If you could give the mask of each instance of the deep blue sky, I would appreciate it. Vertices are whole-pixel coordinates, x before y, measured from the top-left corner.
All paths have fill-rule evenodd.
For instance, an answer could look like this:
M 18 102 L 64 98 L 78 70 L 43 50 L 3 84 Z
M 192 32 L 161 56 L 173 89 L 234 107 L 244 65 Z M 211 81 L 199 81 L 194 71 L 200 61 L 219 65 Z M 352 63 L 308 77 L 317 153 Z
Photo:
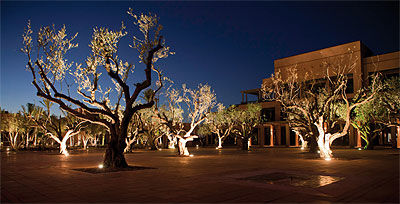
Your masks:
M 399 51 L 399 2 L 394 2 L 226 2 L 102 2 L 9 2 L 1 1 L 1 93 L 0 107 L 13 112 L 19 111 L 21 105 L 30 102 L 38 103 L 39 99 L 31 82 L 31 74 L 25 70 L 26 56 L 19 51 L 22 44 L 22 33 L 29 18 L 35 31 L 41 26 L 54 24 L 58 26 L 65 24 L 70 33 L 79 33 L 77 39 L 80 47 L 72 50 L 70 56 L 72 61 L 82 61 L 89 53 L 88 46 L 93 26 L 104 26 L 117 30 L 123 20 L 128 27 L 128 32 L 132 31 L 130 17 L 126 14 L 127 8 L 132 7 L 136 13 L 149 11 L 158 15 L 164 28 L 163 34 L 168 44 L 176 54 L 164 60 L 160 65 L 168 77 L 172 78 L 177 83 L 186 83 L 191 88 L 200 83 L 207 83 L 212 86 L 217 94 L 218 101 L 227 105 L 241 103 L 240 90 L 259 88 L 263 78 L 269 77 L 273 71 L 273 60 L 354 41 L 360 40 L 376 54 Z M 125 45 L 123 57 L 128 60 L 134 62 L 138 56 Z M 139 64 L 137 74 L 143 75 Z M 130 42 L 130 36 L 124 42 Z

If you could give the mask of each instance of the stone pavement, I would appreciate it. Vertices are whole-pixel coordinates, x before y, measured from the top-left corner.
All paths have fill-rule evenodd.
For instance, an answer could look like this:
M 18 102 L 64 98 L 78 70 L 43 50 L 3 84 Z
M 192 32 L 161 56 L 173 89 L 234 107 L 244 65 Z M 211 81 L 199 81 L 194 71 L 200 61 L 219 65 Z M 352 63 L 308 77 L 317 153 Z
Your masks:
M 256 202 L 282 202 L 286 203 L 301 202 L 311 203 L 344 202 L 381 203 L 385 202 L 399 203 L 399 150 L 389 150 L 360 151 L 349 149 L 342 149 L 334 150 L 335 159 L 328 161 L 313 158 L 296 148 L 276 148 L 258 149 L 248 152 L 230 148 L 219 150 L 210 148 L 190 149 L 194 157 L 177 157 L 173 150 L 150 151 L 136 151 L 126 155 L 127 160 L 130 165 L 150 167 L 156 168 L 141 170 L 94 174 L 77 171 L 71 169 L 95 167 L 101 163 L 103 152 L 96 151 L 87 153 L 77 152 L 72 152 L 68 158 L 53 152 L 1 152 L 1 202 L 38 202 L 42 203 L 69 202 L 77 202 L 81 203 L 96 202 L 120 203 L 125 202 L 149 202 L 153 203 L 166 202 L 199 202 L 203 203 L 218 202 L 230 203 L 235 202 L 251 203 Z M 296 176 L 281 180 L 250 180 L 245 178 L 257 178 L 261 175 L 312 175 L 321 187 L 302 186 L 302 180 L 297 180 L 297 186 L 289 185 L 295 182 Z M 342 179 L 329 185 L 329 176 Z

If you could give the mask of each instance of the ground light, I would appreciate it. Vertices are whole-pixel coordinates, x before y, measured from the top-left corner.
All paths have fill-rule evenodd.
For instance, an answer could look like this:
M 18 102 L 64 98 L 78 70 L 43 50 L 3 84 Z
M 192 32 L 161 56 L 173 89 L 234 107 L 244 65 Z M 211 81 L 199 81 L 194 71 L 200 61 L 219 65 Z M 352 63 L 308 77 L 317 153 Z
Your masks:
M 329 157 L 325 158 L 326 161 L 330 161 L 331 159 L 331 157 Z
M 195 155 L 191 154 L 190 153 L 189 157 L 193 157 Z
M 358 150 L 363 150 L 360 148 L 358 148 Z
M 304 150 L 304 147 L 301 147 L 301 150 Z
M 98 168 L 102 169 L 103 168 L 103 164 L 99 164 L 98 167 Z

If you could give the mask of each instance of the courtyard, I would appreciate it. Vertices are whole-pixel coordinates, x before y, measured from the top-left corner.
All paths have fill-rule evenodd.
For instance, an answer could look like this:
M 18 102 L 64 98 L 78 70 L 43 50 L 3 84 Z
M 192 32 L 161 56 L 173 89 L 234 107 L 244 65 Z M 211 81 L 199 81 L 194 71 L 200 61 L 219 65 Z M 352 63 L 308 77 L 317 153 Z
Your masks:
M 118 203 L 125 202 L 148 202 L 152 203 L 167 202 L 197 202 L 201 203 L 220 202 L 226 203 L 239 202 L 247 203 L 258 202 L 297 202 L 328 202 L 399 203 L 399 151 L 390 149 L 367 151 L 359 151 L 355 149 L 334 149 L 334 158 L 330 161 L 319 159 L 297 148 L 267 148 L 242 151 L 235 148 L 227 148 L 219 150 L 212 148 L 189 148 L 194 157 L 180 157 L 176 155 L 176 150 L 164 149 L 157 151 L 137 150 L 125 155 L 130 166 L 149 167 L 144 169 L 104 173 L 87 173 L 76 169 L 95 168 L 103 161 L 103 150 L 72 151 L 68 158 L 55 152 L 19 152 L 5 151 L 1 152 L 1 202 L 27 202 L 54 203 L 77 202 L 81 203 L 96 202 Z

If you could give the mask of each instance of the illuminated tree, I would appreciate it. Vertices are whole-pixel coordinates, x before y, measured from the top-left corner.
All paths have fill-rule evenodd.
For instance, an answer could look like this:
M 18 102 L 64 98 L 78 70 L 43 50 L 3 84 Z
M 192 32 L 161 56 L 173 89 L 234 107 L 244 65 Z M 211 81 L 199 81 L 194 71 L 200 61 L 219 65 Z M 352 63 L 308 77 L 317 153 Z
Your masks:
M 164 134 L 162 130 L 162 126 L 163 126 L 162 122 L 158 117 L 156 113 L 157 105 L 150 108 L 141 110 L 137 112 L 138 118 L 139 132 L 138 132 L 146 142 L 146 145 L 152 150 L 157 150 L 158 148 L 158 141 Z M 153 89 L 148 89 L 144 92 L 143 97 L 143 99 L 147 102 L 153 98 L 155 93 Z M 154 100 L 158 101 L 158 98 Z
M 93 134 L 89 134 L 88 131 L 80 131 L 80 134 L 83 145 L 83 149 L 86 150 L 87 150 L 88 145 L 90 141 L 95 140 L 95 136 Z
M 139 111 L 138 113 L 139 117 L 138 117 L 140 121 L 139 134 L 141 134 L 144 140 L 146 141 L 146 145 L 152 150 L 157 150 L 158 148 L 158 139 L 162 137 L 164 135 L 163 134 L 160 129 L 162 125 L 161 121 L 157 116 L 155 112 L 156 107 L 151 107 L 153 108 L 144 109 Z
M 14 150 L 18 150 L 23 144 L 23 139 L 17 139 L 19 138 L 23 138 L 20 136 L 21 131 L 20 128 L 23 124 L 22 116 L 20 114 L 16 113 L 7 113 L 3 111 L 1 113 L 1 131 L 7 133 L 7 138 L 9 141 L 12 149 Z
M 22 50 L 28 57 L 27 68 L 31 71 L 33 78 L 32 82 L 37 91 L 37 95 L 58 104 L 64 110 L 83 120 L 101 125 L 108 129 L 111 137 L 104 158 L 104 168 L 123 168 L 128 166 L 123 153 L 126 146 L 125 140 L 128 134 L 128 126 L 134 113 L 139 110 L 153 106 L 154 100 L 144 104 L 134 104 L 141 91 L 152 85 L 152 70 L 156 72 L 160 81 L 162 72 L 153 64 L 159 59 L 167 57 L 170 53 L 169 48 L 164 45 L 164 39 L 160 34 L 162 27 L 159 23 L 159 19 L 154 15 L 134 15 L 131 9 L 127 12 L 133 17 L 135 24 L 143 35 L 143 39 L 133 36 L 133 43 L 129 46 L 138 52 L 140 62 L 144 64 L 145 79 L 135 84 L 128 79 L 132 79 L 134 65 L 120 59 L 118 55 L 121 39 L 127 35 L 123 22 L 120 29 L 115 31 L 107 28 L 94 28 L 91 42 L 89 46 L 92 52 L 86 59 L 84 65 L 67 61 L 65 57 L 69 50 L 79 45 L 73 42 L 77 34 L 68 39 L 65 26 L 58 30 L 54 27 L 41 27 L 37 33 L 36 44 L 32 36 L 33 32 L 29 22 L 23 36 L 23 46 Z M 76 88 L 78 96 L 70 94 L 70 89 Z M 68 84 L 69 79 L 73 79 L 76 84 Z M 33 50 L 37 51 L 37 57 L 34 59 Z M 155 93 L 162 87 L 160 85 Z
M 106 131 L 107 131 L 103 126 L 95 124 L 88 124 L 84 129 L 84 130 L 89 138 L 91 138 L 87 140 L 89 141 L 92 146 L 97 146 L 98 144 L 99 139 L 100 141 L 101 136 L 105 135 Z
M 226 108 L 221 104 L 217 104 L 217 112 L 214 112 L 208 115 L 205 122 L 199 129 L 199 135 L 201 131 L 203 134 L 207 134 L 212 133 L 217 135 L 218 139 L 218 144 L 217 148 L 222 148 L 222 144 L 224 141 L 230 134 L 235 124 L 235 119 L 237 112 L 234 107 Z
M 315 80 L 308 80 L 309 73 L 305 74 L 305 79 L 299 80 L 297 66 L 289 68 L 287 78 L 283 78 L 281 73 L 278 70 L 272 78 L 272 87 L 262 87 L 265 94 L 273 92 L 276 100 L 281 103 L 282 111 L 287 115 L 286 119 L 292 129 L 302 130 L 310 139 L 311 151 L 313 146 L 317 145 L 320 151 L 320 157 L 330 161 L 332 156 L 331 145 L 334 140 L 347 135 L 351 122 L 351 113 L 357 107 L 371 101 L 381 88 L 378 82 L 378 76 L 374 75 L 371 79 L 371 85 L 369 90 L 363 89 L 358 92 L 354 98 L 350 100 L 346 93 L 348 79 L 347 74 L 351 72 L 356 65 L 357 60 L 350 54 L 349 60 L 344 56 L 338 57 L 332 60 L 333 62 L 327 61 L 323 63 L 322 68 L 326 70 L 326 74 L 323 81 Z M 340 117 L 338 112 L 342 112 L 344 116 Z
M 139 128 L 142 127 L 141 120 L 140 121 L 140 116 L 137 111 L 133 116 L 131 120 L 130 124 L 128 128 L 128 135 L 126 139 L 125 138 L 126 146 L 124 150 L 125 153 L 131 151 L 131 147 L 133 143 L 137 141 L 139 136 Z
M 198 85 L 197 89 L 188 89 L 184 83 L 181 91 L 171 88 L 168 89 L 166 94 L 169 99 L 169 103 L 167 111 L 158 110 L 158 116 L 164 125 L 168 127 L 168 131 L 166 135 L 177 138 L 178 142 L 178 155 L 189 156 L 189 152 L 186 146 L 187 141 L 191 141 L 199 136 L 193 134 L 196 127 L 205 121 L 205 120 L 211 111 L 216 105 L 216 96 L 215 94 L 209 85 Z M 183 121 L 184 119 L 181 102 L 186 106 L 188 121 L 190 121 L 188 129 L 185 129 Z
M 64 118 L 60 115 L 59 117 L 52 115 L 50 111 L 52 104 L 49 100 L 44 99 L 42 103 L 45 107 L 44 115 L 37 120 L 33 118 L 35 122 L 45 133 L 45 134 L 55 141 L 60 145 L 60 153 L 68 156 L 69 154 L 67 150 L 67 141 L 72 137 L 80 133 L 81 129 L 86 127 L 87 122 L 76 117 L 71 114 L 60 111 L 64 114 Z
M 355 113 L 352 119 L 352 125 L 361 133 L 361 137 L 366 143 L 363 149 L 373 149 L 374 147 L 372 142 L 379 134 L 386 127 L 396 126 L 400 126 L 400 81 L 399 77 L 393 77 L 383 81 L 382 89 L 376 97 L 369 103 L 364 104 L 355 108 Z
M 64 156 L 69 156 L 69 154 L 67 150 L 67 140 L 76 135 L 79 134 L 82 128 L 85 121 L 80 121 L 79 123 L 71 124 L 74 126 L 66 126 L 67 131 L 66 132 L 62 138 L 63 139 L 61 139 L 53 134 L 52 132 L 47 132 L 46 134 L 48 135 L 57 142 L 60 146 L 60 153 L 66 155 Z
M 166 90 L 164 94 L 165 98 L 166 104 L 156 108 L 156 113 L 158 118 L 164 126 L 159 127 L 161 131 L 167 136 L 169 141 L 168 148 L 173 149 L 177 143 L 177 139 L 176 135 L 179 135 L 184 132 L 184 124 L 183 122 L 184 118 L 183 113 L 184 115 L 184 110 L 182 109 L 183 97 L 181 91 L 172 87 L 171 84 Z M 174 83 L 170 80 L 166 80 L 172 83 Z
M 255 127 L 260 124 L 260 116 L 261 106 L 257 104 L 247 104 L 246 107 L 240 109 L 236 108 L 237 110 L 233 113 L 234 115 L 234 120 L 235 124 L 234 127 L 233 132 L 240 136 L 240 137 L 242 141 L 242 149 L 245 150 L 249 150 L 249 141 L 250 135 Z
M 33 146 L 37 146 L 38 137 L 37 139 L 37 137 L 39 133 L 38 130 L 39 130 L 38 126 L 35 121 L 39 121 L 43 114 L 44 114 L 43 109 L 43 108 L 34 104 L 30 103 L 29 103 L 25 105 L 27 106 L 21 106 L 22 110 L 22 114 L 24 118 L 25 134 L 26 134 L 25 139 L 25 145 L 27 149 L 29 145 L 30 144 L 28 143 L 33 141 Z

